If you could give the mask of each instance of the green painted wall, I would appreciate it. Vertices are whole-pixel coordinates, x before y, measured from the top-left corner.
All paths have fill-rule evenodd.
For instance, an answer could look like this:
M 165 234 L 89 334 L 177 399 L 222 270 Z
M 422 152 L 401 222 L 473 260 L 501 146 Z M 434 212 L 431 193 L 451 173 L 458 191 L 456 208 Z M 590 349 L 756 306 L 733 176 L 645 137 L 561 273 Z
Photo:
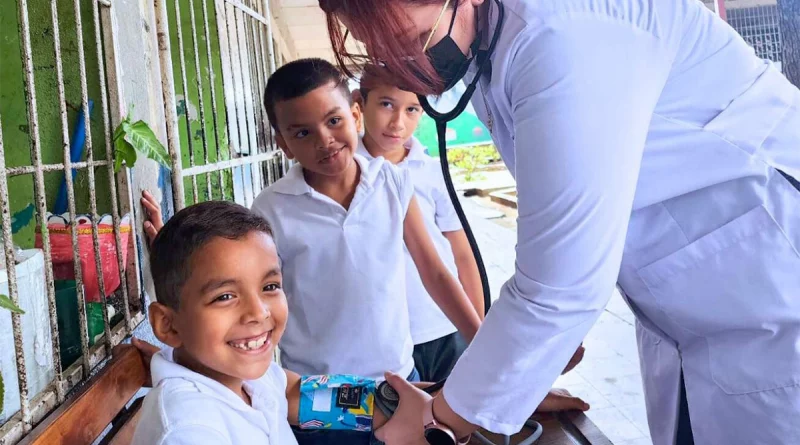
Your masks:
M 448 148 L 463 146 L 479 145 L 492 143 L 491 134 L 478 118 L 473 107 L 469 104 L 464 112 L 446 126 L 448 130 L 446 144 Z M 415 135 L 427 149 L 430 156 L 439 157 L 439 147 L 435 121 L 425 113 L 421 119 Z M 467 87 L 460 81 L 454 88 L 444 93 L 441 97 L 431 100 L 433 107 L 441 112 L 453 109 L 464 93 Z
M 181 26 L 184 49 L 183 55 L 185 63 L 188 97 L 184 97 L 184 87 L 181 75 L 179 46 L 174 3 L 170 2 L 168 6 L 172 58 L 180 136 L 184 169 L 189 167 L 189 149 L 190 141 L 196 165 L 204 165 L 203 132 L 200 116 L 199 91 L 197 84 L 195 54 L 192 42 L 192 30 L 189 0 L 180 0 Z M 213 1 L 206 0 L 209 28 L 217 111 L 216 136 L 212 109 L 211 78 L 207 55 L 207 43 L 203 29 L 202 0 L 192 0 L 195 14 L 198 50 L 206 125 L 206 138 L 209 162 L 230 159 L 227 132 L 225 106 L 222 79 L 222 70 L 216 20 Z M 233 186 L 230 171 L 225 170 L 223 180 L 226 199 L 233 199 Z M 219 173 L 211 173 L 213 199 L 222 199 L 222 189 L 219 184 Z M 199 199 L 202 201 L 210 199 L 206 191 L 206 175 L 199 175 L 197 179 Z M 193 203 L 191 180 L 185 179 L 184 186 L 186 204 Z M 187 131 L 187 118 L 190 125 Z
M 9 167 L 31 165 L 30 144 L 30 124 L 27 113 L 18 18 L 18 3 L 14 0 L 1 0 L 3 12 L 0 16 L 0 107 L 6 162 Z M 28 4 L 42 159 L 45 163 L 63 163 L 62 132 L 58 98 L 50 2 L 45 0 L 29 0 Z M 74 5 L 71 0 L 58 0 L 57 4 L 70 138 L 74 129 L 81 104 L 81 89 L 79 71 L 78 39 Z M 96 103 L 91 118 L 91 134 L 95 160 L 105 159 L 105 145 L 102 121 L 97 52 L 91 2 L 80 1 L 87 75 L 88 97 Z M 30 207 L 34 200 L 32 175 L 14 177 L 9 180 L 9 192 L 12 214 L 15 218 L 15 243 L 23 247 L 32 247 L 35 221 Z M 95 170 L 98 213 L 110 212 L 110 198 L 105 166 Z M 81 170 L 76 177 L 75 184 L 76 208 L 79 213 L 89 212 L 88 176 L 86 170 Z M 63 176 L 62 172 L 49 172 L 44 174 L 48 210 L 52 210 Z

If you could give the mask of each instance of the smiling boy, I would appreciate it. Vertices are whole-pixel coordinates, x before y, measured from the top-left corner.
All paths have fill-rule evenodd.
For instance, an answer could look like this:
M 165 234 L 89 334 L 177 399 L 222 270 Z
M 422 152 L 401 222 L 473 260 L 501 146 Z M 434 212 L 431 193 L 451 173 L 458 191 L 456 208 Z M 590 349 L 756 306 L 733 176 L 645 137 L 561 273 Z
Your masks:
M 275 445 L 296 445 L 289 423 L 288 389 L 296 385 L 287 383 L 287 375 L 273 360 L 274 348 L 283 335 L 287 318 L 287 307 L 279 261 L 269 225 L 264 219 L 233 203 L 212 201 L 190 207 L 178 212 L 160 231 L 151 246 L 151 265 L 158 301 L 151 304 L 149 310 L 150 322 L 157 339 L 169 346 L 152 357 L 151 368 L 154 389 L 146 397 L 133 442 L 138 445 L 207 444 L 257 443 Z

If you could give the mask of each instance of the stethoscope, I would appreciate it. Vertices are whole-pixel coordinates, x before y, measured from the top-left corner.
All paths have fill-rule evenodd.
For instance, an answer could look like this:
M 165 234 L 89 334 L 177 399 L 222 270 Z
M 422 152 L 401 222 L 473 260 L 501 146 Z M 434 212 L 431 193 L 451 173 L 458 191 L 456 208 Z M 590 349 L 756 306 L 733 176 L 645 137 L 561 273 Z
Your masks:
M 424 111 L 436 122 L 441 167 L 448 193 L 467 237 L 478 267 L 483 289 L 485 309 L 487 313 L 491 305 L 490 289 L 487 275 L 480 251 L 466 216 L 461 205 L 451 177 L 447 158 L 446 135 L 447 123 L 460 115 L 466 109 L 487 66 L 491 65 L 490 57 L 494 52 L 503 26 L 505 10 L 501 0 L 494 0 L 498 7 L 498 21 L 487 50 L 477 52 L 475 56 L 478 66 L 474 79 L 467 87 L 465 92 L 451 111 L 443 113 L 436 111 L 425 96 L 417 96 Z M 379 409 L 388 416 L 393 414 L 399 402 L 399 397 L 392 387 L 383 381 L 378 387 L 375 402 Z M 526 423 L 527 427 L 534 431 L 531 435 L 519 443 L 519 445 L 531 445 L 539 439 L 544 431 L 540 423 L 529 419 Z M 441 380 L 423 390 L 430 394 L 440 390 L 444 386 L 445 380 Z M 497 445 L 481 434 L 477 432 L 472 436 L 484 445 Z M 510 436 L 504 436 L 503 445 L 510 445 Z
M 490 289 L 487 275 L 480 251 L 468 221 L 463 211 L 449 171 L 446 142 L 446 131 L 447 123 L 458 117 L 467 107 L 487 66 L 491 66 L 490 56 L 494 53 L 502 28 L 504 21 L 505 10 L 501 0 L 494 0 L 498 7 L 498 20 L 487 50 L 483 51 L 478 51 L 475 57 L 478 63 L 476 74 L 453 109 L 443 113 L 436 110 L 431 106 L 426 96 L 418 95 L 418 99 L 423 109 L 436 123 L 437 134 L 441 167 L 448 193 L 456 211 L 467 237 L 478 267 L 483 289 L 485 309 L 487 313 L 491 305 Z

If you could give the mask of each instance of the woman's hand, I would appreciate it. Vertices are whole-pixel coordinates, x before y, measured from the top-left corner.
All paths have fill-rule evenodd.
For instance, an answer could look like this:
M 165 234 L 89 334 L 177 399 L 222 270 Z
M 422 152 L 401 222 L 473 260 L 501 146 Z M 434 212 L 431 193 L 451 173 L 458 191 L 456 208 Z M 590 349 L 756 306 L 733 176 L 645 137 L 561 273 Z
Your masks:
M 552 388 L 537 409 L 536 412 L 552 412 L 576 410 L 583 411 L 587 411 L 591 406 L 579 398 L 571 395 L 567 390 L 564 389 Z
M 148 238 L 148 244 L 152 243 L 158 233 L 164 225 L 160 206 L 158 202 L 152 194 L 146 190 L 142 192 L 142 197 L 141 202 L 147 213 L 147 219 L 144 223 L 144 231 Z
M 423 435 L 423 425 L 422 414 L 425 403 L 432 397 L 409 383 L 402 377 L 392 373 L 386 373 L 386 380 L 399 395 L 399 405 L 391 419 L 384 425 L 375 431 L 375 437 L 388 445 L 428 445 Z

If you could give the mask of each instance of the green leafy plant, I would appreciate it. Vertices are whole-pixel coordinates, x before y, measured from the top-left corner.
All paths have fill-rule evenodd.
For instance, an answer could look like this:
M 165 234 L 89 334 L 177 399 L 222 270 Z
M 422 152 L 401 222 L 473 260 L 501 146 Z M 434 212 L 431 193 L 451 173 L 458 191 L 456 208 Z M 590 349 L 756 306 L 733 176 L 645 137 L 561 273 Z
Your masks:
M 465 172 L 464 180 L 468 182 L 478 178 L 475 173 L 478 168 L 488 165 L 498 157 L 497 151 L 493 145 L 479 145 L 477 146 L 455 148 L 448 151 L 448 161 Z
M 168 153 L 166 149 L 160 142 L 150 127 L 144 121 L 140 120 L 132 123 L 129 114 L 118 126 L 115 130 L 113 139 L 115 150 L 115 172 L 119 171 L 124 160 L 128 167 L 133 167 L 137 160 L 138 155 L 142 155 L 157 162 L 169 169 L 170 167 L 170 161 Z

